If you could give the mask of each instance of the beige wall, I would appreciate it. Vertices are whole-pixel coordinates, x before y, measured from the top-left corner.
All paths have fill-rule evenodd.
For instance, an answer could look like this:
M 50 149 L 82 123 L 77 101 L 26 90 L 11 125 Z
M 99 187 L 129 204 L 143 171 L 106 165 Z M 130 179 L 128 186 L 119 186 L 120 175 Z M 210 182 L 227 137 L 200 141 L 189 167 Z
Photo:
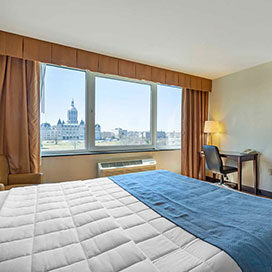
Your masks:
M 248 148 L 254 149 L 261 152 L 259 172 L 260 172 L 260 182 L 259 187 L 262 189 L 272 191 L 272 177 L 269 170 L 272 169 L 272 62 L 229 75 L 213 81 L 213 90 L 210 96 L 210 119 L 221 121 L 224 127 L 223 133 L 219 134 L 214 137 L 214 142 L 219 145 L 222 150 L 231 151 L 242 151 Z M 252 163 L 245 163 L 243 174 L 243 183 L 249 186 L 253 186 Z M 237 173 L 232 176 L 233 181 L 237 179 Z
M 130 158 L 148 158 L 153 157 L 157 162 L 157 169 L 164 169 L 175 172 L 180 173 L 181 169 L 181 150 L 174 150 L 172 151 L 141 152 L 133 153 L 103 154 L 97 155 L 64 156 L 54 157 L 43 157 L 41 170 L 44 174 L 43 178 L 43 182 L 53 182 L 75 180 L 88 179 L 97 177 L 97 162 L 113 159 Z

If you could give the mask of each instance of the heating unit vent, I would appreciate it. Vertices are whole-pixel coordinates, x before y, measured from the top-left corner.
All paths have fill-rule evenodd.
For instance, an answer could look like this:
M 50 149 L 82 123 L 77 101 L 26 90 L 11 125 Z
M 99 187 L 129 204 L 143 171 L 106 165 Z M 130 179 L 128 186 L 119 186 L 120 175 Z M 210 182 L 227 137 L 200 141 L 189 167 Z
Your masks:
M 103 177 L 117 175 L 128 173 L 137 172 L 147 171 L 156 169 L 156 161 L 152 158 L 148 159 L 144 159 L 126 160 L 120 161 L 102 162 L 98 163 L 98 175 L 99 177 Z

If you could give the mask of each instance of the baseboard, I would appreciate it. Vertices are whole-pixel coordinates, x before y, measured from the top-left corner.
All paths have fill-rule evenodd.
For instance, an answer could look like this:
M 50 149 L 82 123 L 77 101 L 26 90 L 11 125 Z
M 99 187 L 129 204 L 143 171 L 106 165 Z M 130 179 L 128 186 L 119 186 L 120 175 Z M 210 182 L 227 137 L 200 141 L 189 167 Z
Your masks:
M 272 198 L 272 192 L 261 189 L 257 189 L 257 195 L 264 196 L 270 198 Z M 249 186 L 243 185 L 242 186 L 242 191 L 254 194 L 255 192 L 254 193 L 254 188 Z M 221 182 L 220 181 L 219 179 L 215 179 L 215 181 L 212 177 L 206 176 L 206 181 L 213 183 L 217 182 Z
M 257 195 L 266 196 L 264 197 L 272 198 L 272 192 L 261 189 L 257 189 Z M 253 193 L 254 193 L 254 188 L 249 186 L 243 185 L 242 186 L 242 190 L 246 192 Z

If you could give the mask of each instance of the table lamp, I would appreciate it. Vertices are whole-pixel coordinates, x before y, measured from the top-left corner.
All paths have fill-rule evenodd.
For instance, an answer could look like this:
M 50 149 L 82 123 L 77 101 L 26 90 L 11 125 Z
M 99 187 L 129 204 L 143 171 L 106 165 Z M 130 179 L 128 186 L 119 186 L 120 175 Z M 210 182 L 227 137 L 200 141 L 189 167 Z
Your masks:
M 208 134 L 208 144 L 212 145 L 212 134 L 220 132 L 219 131 L 219 122 L 217 121 L 205 121 L 204 132 Z M 209 140 L 210 137 L 210 142 Z

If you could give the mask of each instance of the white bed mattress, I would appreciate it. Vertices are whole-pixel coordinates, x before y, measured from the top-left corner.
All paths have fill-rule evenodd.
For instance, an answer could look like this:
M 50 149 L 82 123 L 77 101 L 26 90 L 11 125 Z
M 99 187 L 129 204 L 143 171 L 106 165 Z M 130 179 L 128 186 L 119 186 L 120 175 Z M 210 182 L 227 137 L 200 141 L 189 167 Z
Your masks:
M 119 271 L 126 272 L 151 272 L 155 271 L 188 272 L 236 272 L 241 271 L 233 259 L 221 250 L 197 238 L 159 215 L 107 178 L 102 178 L 85 181 L 77 181 L 16 188 L 9 191 L 0 193 L 0 272 L 15 271 L 25 272 L 34 271 L 44 271 L 115 272 Z

